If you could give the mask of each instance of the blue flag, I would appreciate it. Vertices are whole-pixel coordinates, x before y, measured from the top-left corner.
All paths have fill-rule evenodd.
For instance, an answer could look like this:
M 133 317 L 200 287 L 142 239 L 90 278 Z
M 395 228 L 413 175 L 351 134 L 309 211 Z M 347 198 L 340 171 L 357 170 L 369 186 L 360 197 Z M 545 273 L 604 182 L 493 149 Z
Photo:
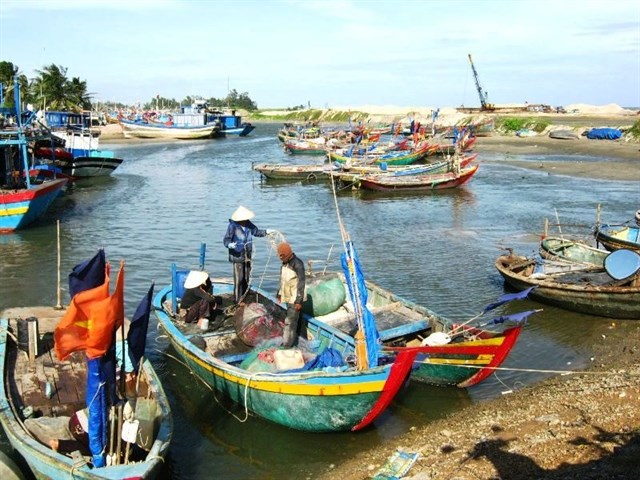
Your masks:
M 74 267 L 69 275 L 69 292 L 71 299 L 78 293 L 85 290 L 91 289 L 103 284 L 105 280 L 105 253 L 103 249 L 99 249 L 96 255 L 90 259 L 79 264 Z
M 93 466 L 97 468 L 105 466 L 105 456 L 107 433 L 107 416 L 106 393 L 105 385 L 106 381 L 104 377 L 102 365 L 102 357 L 87 360 L 87 375 L 86 404 L 89 410 L 88 417 L 88 426 L 89 448 L 92 455 L 92 460 Z
M 497 301 L 493 303 L 488 305 L 482 312 L 485 313 L 493 309 L 510 301 L 515 300 L 523 299 L 527 298 L 529 294 L 535 287 L 529 287 L 528 289 L 512 294 L 506 294 L 499 297 Z
M 151 309 L 154 287 L 154 283 L 142 299 L 135 312 L 131 321 L 127 337 L 128 353 L 130 359 L 133 366 L 134 371 L 138 370 L 140 361 L 145 352 L 147 332 Z
M 372 368 L 378 365 L 379 341 L 379 333 L 377 329 L 373 315 L 367 307 L 367 291 L 364 276 L 362 272 L 356 250 L 351 241 L 347 241 L 347 252 L 341 254 L 341 261 L 352 302 L 355 308 L 361 307 L 362 315 L 362 321 L 367 349 L 367 357 L 369 368 Z
M 501 324 L 507 321 L 515 323 L 522 323 L 526 322 L 527 318 L 531 315 L 538 312 L 540 310 L 532 310 L 528 311 L 520 312 L 514 314 L 506 315 L 498 317 L 487 323 L 490 324 Z

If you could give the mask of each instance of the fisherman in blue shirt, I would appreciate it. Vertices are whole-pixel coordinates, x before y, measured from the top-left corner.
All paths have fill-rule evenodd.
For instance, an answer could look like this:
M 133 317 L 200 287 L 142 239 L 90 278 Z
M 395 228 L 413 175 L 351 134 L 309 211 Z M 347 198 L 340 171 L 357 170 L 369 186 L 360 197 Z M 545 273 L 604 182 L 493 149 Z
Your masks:
M 250 221 L 255 215 L 253 212 L 243 206 L 239 206 L 233 213 L 229 220 L 229 224 L 225 235 L 223 239 L 223 244 L 228 250 L 228 259 L 233 264 L 234 272 L 234 295 L 236 304 L 242 302 L 244 296 L 248 288 L 251 270 L 251 264 L 253 248 L 253 237 L 263 237 L 274 232 L 273 230 L 265 229 L 260 229 Z

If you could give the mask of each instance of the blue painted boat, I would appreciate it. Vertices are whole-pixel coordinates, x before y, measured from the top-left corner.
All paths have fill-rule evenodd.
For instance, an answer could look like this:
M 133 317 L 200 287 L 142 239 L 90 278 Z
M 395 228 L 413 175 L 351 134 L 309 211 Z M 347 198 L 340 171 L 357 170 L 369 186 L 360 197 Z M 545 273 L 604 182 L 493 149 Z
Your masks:
M 379 366 L 364 367 L 354 359 L 353 339 L 344 333 L 312 318 L 308 319 L 309 331 L 313 333 L 313 341 L 308 343 L 309 350 L 304 353 L 315 360 L 328 353 L 341 357 L 342 365 L 338 367 L 321 367 L 302 371 L 266 369 L 266 364 L 256 366 L 255 357 L 277 355 L 276 350 L 258 350 L 240 341 L 235 324 L 252 305 L 267 303 L 275 307 L 271 310 L 276 324 L 284 318 L 286 311 L 273 296 L 258 288 L 251 288 L 245 300 L 247 306 L 239 308 L 232 317 L 227 315 L 233 308 L 233 282 L 213 279 L 213 293 L 218 297 L 218 315 L 213 323 L 218 327 L 204 330 L 193 324 L 186 324 L 180 320 L 178 301 L 184 289 L 184 279 L 189 271 L 177 270 L 174 264 L 172 271 L 172 283 L 157 294 L 153 303 L 158 321 L 180 358 L 193 374 L 212 389 L 225 395 L 245 409 L 247 415 L 252 414 L 293 429 L 315 432 L 356 431 L 368 426 L 387 408 L 408 378 L 413 358 L 403 354 L 386 360 L 380 357 Z
M 24 228 L 42 216 L 67 184 L 68 179 L 63 178 L 46 179 L 40 183 L 33 182 L 29 175 L 29 160 L 27 152 L 27 144 L 30 139 L 26 136 L 22 121 L 22 116 L 15 113 L 20 112 L 19 87 L 16 81 L 15 89 L 16 95 L 15 109 L 11 112 L 6 112 L 15 119 L 15 127 L 0 130 L 0 233 L 5 233 Z
M 640 252 L 640 224 L 632 225 L 630 221 L 623 224 L 614 225 L 610 224 L 599 224 L 595 226 L 594 234 L 596 242 L 601 245 L 609 251 L 613 251 L 621 249 L 627 249 Z
M 135 449 L 137 457 L 128 463 L 95 468 L 90 463 L 91 457 L 78 454 L 66 455 L 53 450 L 47 442 L 52 439 L 72 439 L 64 429 L 53 429 L 53 425 L 66 426 L 69 415 L 85 406 L 86 362 L 84 355 L 76 353 L 62 363 L 58 361 L 53 351 L 53 331 L 65 311 L 48 307 L 22 307 L 8 309 L 0 313 L 0 370 L 2 377 L 0 384 L 0 422 L 11 445 L 24 459 L 36 478 L 78 480 L 139 478 L 144 479 L 156 478 L 161 471 L 168 451 L 173 429 L 170 407 L 160 381 L 148 359 L 142 362 L 139 389 L 140 394 L 144 393 L 144 400 L 139 400 L 135 410 L 141 426 L 145 424 L 148 432 L 154 434 L 146 442 L 145 448 Z M 42 419 L 50 419 L 47 430 L 35 428 Z M 23 326 L 25 322 L 36 326 L 25 334 Z M 32 362 L 25 353 L 25 348 L 29 352 L 36 348 Z

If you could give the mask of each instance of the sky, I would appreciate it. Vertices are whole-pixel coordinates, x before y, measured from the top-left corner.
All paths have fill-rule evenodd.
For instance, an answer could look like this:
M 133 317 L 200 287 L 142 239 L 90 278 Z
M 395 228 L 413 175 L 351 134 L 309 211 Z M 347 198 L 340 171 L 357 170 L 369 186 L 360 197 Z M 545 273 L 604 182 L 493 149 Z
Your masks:
M 29 79 L 47 65 L 55 64 L 67 68 L 67 76 L 85 80 L 94 101 L 147 102 L 157 95 L 178 100 L 190 96 L 225 98 L 231 88 L 250 97 L 261 109 L 303 106 L 334 109 L 366 105 L 421 107 L 480 106 L 468 55 L 472 55 L 482 89 L 487 92 L 490 104 L 541 103 L 554 106 L 580 103 L 640 108 L 640 1 L 630 0 L 470 0 L 429 1 L 377 0 L 0 0 L 0 60 L 13 62 Z

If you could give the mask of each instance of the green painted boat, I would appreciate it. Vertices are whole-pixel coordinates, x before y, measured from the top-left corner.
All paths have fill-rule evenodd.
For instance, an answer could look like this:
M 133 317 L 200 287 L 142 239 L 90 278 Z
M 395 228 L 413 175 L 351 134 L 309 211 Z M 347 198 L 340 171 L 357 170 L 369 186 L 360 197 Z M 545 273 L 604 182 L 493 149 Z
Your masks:
M 182 323 L 177 305 L 187 272 L 178 270 L 173 266 L 172 283 L 157 294 L 153 303 L 160 327 L 164 330 L 180 358 L 193 374 L 216 392 L 222 393 L 245 409 L 247 415 L 251 414 L 293 429 L 314 432 L 356 431 L 370 425 L 388 406 L 408 379 L 413 358 L 409 355 L 381 357 L 379 366 L 360 369 L 351 363 L 354 351 L 351 337 L 336 329 L 310 318 L 308 322 L 308 329 L 313 342 L 309 342 L 304 353 L 314 358 L 326 353 L 338 353 L 345 362 L 342 367 L 320 368 L 303 371 L 273 370 L 266 361 L 277 354 L 277 350 L 258 350 L 242 341 L 237 332 L 236 320 L 255 305 L 266 304 L 273 306 L 270 325 L 279 325 L 287 312 L 274 296 L 257 288 L 250 288 L 243 305 L 236 309 L 233 303 L 233 281 L 212 278 L 213 292 L 218 298 L 218 312 L 210 327 L 203 331 L 196 325 Z M 254 362 L 256 358 L 266 360 L 262 364 Z
M 173 429 L 172 415 L 168 400 L 157 375 L 150 362 L 144 358 L 141 364 L 137 400 L 131 403 L 134 407 L 134 418 L 140 422 L 136 445 L 126 448 L 127 453 L 137 451 L 129 462 L 98 467 L 93 466 L 89 455 L 81 456 L 80 451 L 67 455 L 52 449 L 48 443 L 50 439 L 72 439 L 68 426 L 70 416 L 86 406 L 87 360 L 83 353 L 75 352 L 62 362 L 58 360 L 53 349 L 53 332 L 66 310 L 42 306 L 8 308 L 0 313 L 0 370 L 2 377 L 0 384 L 0 422 L 11 445 L 23 458 L 35 477 L 39 479 L 92 480 L 105 479 L 118 480 L 126 478 L 151 479 L 159 477 L 169 450 Z M 22 322 L 35 324 L 37 343 L 33 343 L 33 335 L 27 343 L 32 346 L 37 344 L 37 353 L 31 362 L 24 350 Z M 53 389 L 47 394 L 47 382 Z M 121 452 L 125 452 L 124 440 Z
M 599 249 L 576 240 L 566 239 L 559 237 L 550 236 L 541 240 L 540 249 L 540 255 L 544 258 L 551 260 L 564 261 L 589 267 L 598 267 L 603 268 L 605 259 L 609 254 L 609 251 Z
M 380 155 L 347 156 L 332 152 L 326 153 L 331 162 L 343 163 L 351 163 L 355 165 L 360 164 L 360 165 L 385 163 L 388 165 L 409 165 L 418 161 L 427 156 L 429 149 L 429 145 L 425 145 L 414 151 L 395 151 Z
M 385 352 L 393 354 L 404 352 L 415 356 L 410 380 L 437 386 L 454 386 L 465 388 L 479 383 L 491 375 L 498 366 L 507 358 L 522 330 L 522 325 L 510 326 L 502 330 L 488 330 L 478 325 L 480 321 L 464 325 L 437 314 L 429 309 L 401 297 L 370 281 L 365 281 L 367 292 L 367 306 L 373 315 Z M 309 319 L 314 312 L 310 305 L 315 304 L 332 311 L 315 316 L 315 320 L 320 321 L 345 333 L 353 334 L 355 324 L 355 315 L 353 306 L 344 293 L 336 290 L 347 290 L 344 274 L 340 272 L 317 274 L 310 273 L 307 280 L 308 303 L 302 308 Z M 328 298 L 346 299 L 344 302 L 334 302 L 331 308 L 326 308 Z M 424 340 L 432 338 L 439 341 Z M 445 344 L 442 339 L 449 340 Z

